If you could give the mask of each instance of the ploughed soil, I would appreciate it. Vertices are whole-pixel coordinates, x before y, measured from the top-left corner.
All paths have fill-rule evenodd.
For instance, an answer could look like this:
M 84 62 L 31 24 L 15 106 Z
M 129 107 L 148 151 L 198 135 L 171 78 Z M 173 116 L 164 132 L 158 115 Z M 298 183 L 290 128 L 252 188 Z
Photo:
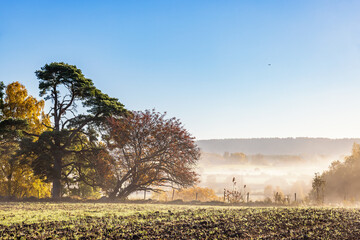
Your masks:
M 154 208 L 149 211 L 136 211 L 124 216 L 108 213 L 102 216 L 86 216 L 80 215 L 68 220 L 58 221 L 43 219 L 33 223 L 21 222 L 0 225 L 0 239 L 7 239 L 360 239 L 360 209 L 346 208 L 320 208 L 298 207 L 273 207 L 261 208 L 255 207 L 251 208 L 237 207 L 207 207 L 185 208 L 180 209 L 160 210 Z M 0 213 L 0 221 L 2 217 Z

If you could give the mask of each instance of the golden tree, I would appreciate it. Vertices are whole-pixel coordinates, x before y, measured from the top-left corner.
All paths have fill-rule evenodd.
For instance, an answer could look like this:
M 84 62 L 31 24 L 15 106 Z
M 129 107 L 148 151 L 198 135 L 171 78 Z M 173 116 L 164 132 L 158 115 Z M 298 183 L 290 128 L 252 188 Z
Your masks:
M 32 170 L 26 162 L 32 161 L 16 154 L 19 148 L 22 132 L 21 130 L 26 126 L 28 134 L 38 134 L 45 130 L 45 126 L 50 124 L 49 118 L 44 112 L 44 101 L 38 101 L 33 97 L 28 95 L 26 88 L 18 82 L 13 82 L 6 87 L 6 92 L 5 97 L 2 101 L 2 107 L 1 124 L 2 128 L 0 146 L 0 162 L 1 166 L 0 175 L 1 182 L 0 187 L 0 194 L 8 196 L 17 197 L 31 196 L 42 197 L 50 196 L 50 186 L 42 181 L 34 175 Z
M 18 82 L 13 82 L 6 87 L 6 96 L 4 100 L 4 105 L 2 110 L 3 114 L 3 118 L 8 119 L 8 118 L 19 119 L 24 119 L 28 122 L 30 132 L 38 134 L 46 130 L 46 126 L 50 126 L 50 120 L 48 116 L 43 112 L 45 103 L 43 99 L 39 101 L 31 95 L 29 96 L 26 89 L 24 85 L 23 85 Z

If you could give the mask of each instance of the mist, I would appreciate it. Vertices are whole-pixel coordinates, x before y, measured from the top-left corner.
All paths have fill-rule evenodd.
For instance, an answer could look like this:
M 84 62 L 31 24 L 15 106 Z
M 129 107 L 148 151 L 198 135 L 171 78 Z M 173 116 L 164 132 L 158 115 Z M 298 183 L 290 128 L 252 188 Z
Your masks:
M 236 178 L 236 186 L 239 190 L 245 185 L 252 201 L 261 200 L 267 198 L 265 188 L 270 189 L 274 192 L 279 191 L 293 199 L 296 192 L 297 200 L 303 200 L 308 196 L 312 188 L 312 181 L 316 172 L 322 173 L 328 169 L 332 162 L 338 160 L 342 160 L 351 153 L 352 144 L 359 139 L 337 139 L 295 138 L 277 139 L 234 139 L 197 141 L 202 150 L 201 158 L 199 162 L 197 171 L 200 175 L 200 182 L 198 186 L 212 188 L 219 196 L 223 195 L 224 189 L 233 189 L 233 185 L 232 178 Z

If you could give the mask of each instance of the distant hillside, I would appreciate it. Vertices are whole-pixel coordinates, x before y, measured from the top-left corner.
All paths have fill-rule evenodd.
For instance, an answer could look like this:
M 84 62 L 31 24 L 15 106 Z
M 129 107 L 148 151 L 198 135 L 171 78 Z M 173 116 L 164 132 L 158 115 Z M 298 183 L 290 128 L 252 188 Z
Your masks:
M 198 146 L 205 152 L 222 154 L 225 152 L 235 153 L 233 152 L 241 152 L 248 155 L 253 154 L 282 155 L 349 155 L 351 152 L 352 146 L 354 142 L 360 143 L 360 138 L 342 139 L 316 138 L 255 138 L 253 139 L 224 139 L 202 140 L 197 141 Z

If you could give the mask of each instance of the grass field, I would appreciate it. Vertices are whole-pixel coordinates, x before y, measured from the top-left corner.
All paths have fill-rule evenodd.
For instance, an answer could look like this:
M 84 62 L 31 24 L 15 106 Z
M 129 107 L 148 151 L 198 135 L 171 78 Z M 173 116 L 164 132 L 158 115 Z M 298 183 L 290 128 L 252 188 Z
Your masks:
M 1 203 L 0 208 L 0 239 L 139 239 L 360 239 L 360 210 L 347 208 L 265 208 L 225 207 L 177 205 L 143 204 L 95 203 Z

